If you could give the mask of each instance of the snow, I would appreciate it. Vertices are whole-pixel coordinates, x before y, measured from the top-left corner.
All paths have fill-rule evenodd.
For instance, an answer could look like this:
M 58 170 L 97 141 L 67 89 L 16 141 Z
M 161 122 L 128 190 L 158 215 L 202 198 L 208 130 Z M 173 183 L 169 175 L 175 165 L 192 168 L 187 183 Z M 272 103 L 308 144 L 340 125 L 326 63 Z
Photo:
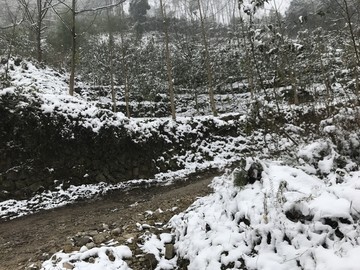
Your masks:
M 321 179 L 315 175 L 316 170 L 308 172 L 307 166 L 290 167 L 278 161 L 261 160 L 264 170 L 261 181 L 241 188 L 235 187 L 230 173 L 214 179 L 213 185 L 215 193 L 196 201 L 187 211 L 174 217 L 170 221 L 177 239 L 176 244 L 177 255 L 190 261 L 189 269 L 220 269 L 221 265 L 233 265 L 236 270 L 244 264 L 250 269 L 357 269 L 359 261 L 357 257 L 359 239 L 359 202 L 359 172 L 345 173 L 342 183 L 333 183 L 333 163 L 328 164 L 327 170 L 319 169 L 319 173 L 326 173 L 328 177 Z M 328 158 L 319 154 L 319 149 L 327 149 L 331 156 L 334 156 L 334 149 L 328 145 L 326 141 L 318 141 L 305 146 L 298 150 L 299 161 L 303 163 L 302 157 L 311 163 L 319 159 L 318 166 L 322 167 Z M 303 216 L 303 220 L 292 220 L 286 216 L 293 208 Z M 336 221 L 336 227 L 332 227 L 328 220 Z M 248 169 L 253 160 L 248 159 L 246 169 Z M 326 259 L 329 255 L 331 260 Z
M 46 261 L 42 264 L 42 270 L 49 270 L 56 269 L 61 270 L 66 269 L 89 270 L 130 270 L 127 264 L 123 259 L 130 258 L 132 257 L 132 253 L 130 249 L 126 246 L 120 246 L 116 247 L 109 247 L 93 248 L 89 250 L 84 246 L 79 252 L 75 252 L 68 254 L 61 252 L 55 253 L 50 260 Z
M 115 185 L 102 183 L 89 185 L 73 186 L 65 189 L 60 185 L 52 192 L 48 191 L 38 194 L 27 200 L 11 200 L 0 202 L 0 218 L 10 219 L 33 213 L 43 209 L 49 209 L 65 205 L 79 200 L 92 198 L 106 193 L 110 190 L 132 188 L 145 183 L 149 185 L 156 184 L 168 185 L 179 179 L 185 179 L 188 175 L 212 168 L 222 169 L 232 164 L 242 158 L 237 154 L 248 147 L 249 142 L 247 138 L 241 136 L 235 137 L 217 137 L 210 140 L 203 135 L 207 131 L 206 122 L 212 123 L 217 127 L 231 126 L 234 122 L 215 118 L 211 116 L 187 117 L 178 117 L 176 121 L 172 121 L 167 118 L 136 118 L 128 119 L 120 112 L 115 114 L 108 110 L 100 109 L 97 102 L 88 100 L 84 93 L 68 96 L 67 74 L 61 74 L 49 68 L 37 68 L 33 63 L 23 60 L 20 66 L 16 66 L 13 59 L 8 63 L 14 67 L 8 71 L 11 78 L 11 86 L 0 90 L 0 95 L 13 95 L 15 99 L 22 96 L 30 103 L 40 104 L 39 108 L 45 114 L 51 114 L 55 117 L 60 116 L 66 120 L 69 126 L 80 124 L 96 133 L 102 128 L 110 126 L 122 127 L 136 144 L 149 140 L 154 136 L 160 136 L 167 143 L 177 143 L 179 139 L 193 134 L 199 139 L 191 146 L 198 149 L 172 157 L 182 169 L 175 171 L 157 173 L 152 179 L 136 179 Z M 64 129 L 62 136 L 73 136 L 70 129 Z M 19 106 L 32 106 L 32 104 L 19 103 Z M 85 174 L 83 178 L 89 178 L 90 174 Z M 158 160 L 166 160 L 162 155 Z M 160 134 L 159 129 L 165 130 Z
M 341 168 L 337 165 L 338 150 L 330 139 L 309 139 L 307 143 L 302 142 L 295 151 L 293 142 L 287 138 L 256 130 L 250 136 L 216 137 L 206 141 L 203 134 L 207 132 L 204 123 L 211 121 L 218 127 L 225 127 L 232 122 L 209 116 L 188 118 L 180 116 L 176 122 L 166 119 L 128 119 L 121 113 L 114 114 L 106 110 L 99 109 L 96 102 L 90 102 L 80 94 L 70 97 L 67 93 L 67 84 L 64 76 L 50 69 L 40 70 L 32 64 L 24 61 L 27 68 L 15 67 L 10 72 L 12 86 L 0 90 L 0 96 L 11 95 L 26 95 L 29 101 L 40 100 L 42 113 L 63 115 L 70 123 L 82 118 L 81 124 L 97 133 L 101 128 L 112 125 L 124 127 L 135 142 L 142 142 L 159 135 L 158 130 L 163 127 L 163 140 L 170 143 L 190 134 L 196 134 L 201 138 L 193 143 L 197 150 L 172 157 L 184 168 L 174 172 L 159 173 L 152 179 L 137 179 L 115 185 L 106 184 L 71 186 L 65 190 L 60 184 L 54 192 L 46 191 L 24 201 L 9 200 L 0 203 L 0 217 L 9 219 L 104 194 L 110 190 L 131 188 L 143 183 L 168 185 L 177 179 L 185 178 L 192 173 L 213 168 L 224 168 L 245 158 L 246 164 L 243 169 L 248 170 L 253 162 L 259 162 L 263 169 L 260 181 L 240 187 L 234 185 L 233 173 L 229 170 L 223 176 L 214 178 L 212 185 L 214 193 L 195 201 L 186 211 L 175 216 L 169 222 L 173 233 L 164 233 L 158 236 L 147 233 L 143 234 L 144 244 L 140 247 L 144 253 L 153 253 L 158 261 L 157 269 L 175 269 L 177 260 L 183 258 L 190 261 L 188 269 L 239 269 L 243 268 L 258 270 L 304 269 L 309 270 L 334 269 L 351 270 L 360 269 L 360 174 L 356 162 L 346 157 L 346 165 Z M 79 252 L 68 253 L 59 252 L 43 263 L 42 270 L 75 268 L 85 270 L 100 269 L 130 269 L 124 260 L 132 256 L 130 249 L 125 246 L 102 247 L 87 250 L 84 246 Z M 343 119 L 352 120 L 357 113 L 352 109 L 341 109 L 339 114 L 321 122 L 322 132 L 327 136 L 340 133 Z M 359 138 L 355 134 L 344 134 L 345 148 L 349 149 L 360 146 Z M 176 256 L 169 261 L 164 258 L 166 244 L 170 243 L 175 239 Z M 268 154 L 274 148 L 279 151 L 286 150 L 290 153 L 281 160 L 271 159 Z M 303 128 L 287 123 L 284 129 L 294 136 L 305 132 Z M 297 110 L 293 105 L 283 108 L 290 116 Z M 325 91 L 323 85 L 313 84 L 313 91 Z M 144 230 L 152 227 L 146 224 L 138 224 L 139 229 Z M 264 148 L 264 138 L 271 143 Z M 251 158 L 242 153 L 246 150 L 250 152 Z M 301 107 L 301 113 L 306 113 L 307 107 Z M 18 106 L 28 106 L 24 102 Z M 324 104 L 316 104 L 320 109 Z M 244 115 L 240 119 L 247 120 Z
M 153 270 L 170 270 L 175 268 L 176 266 L 177 259 L 176 255 L 173 259 L 169 260 L 168 260 L 164 258 L 165 250 L 165 244 L 170 243 L 172 240 L 173 235 L 166 233 L 164 233 L 160 235 L 160 240 L 156 235 L 150 234 L 145 234 L 142 236 L 145 240 L 145 244 L 141 246 L 142 252 L 147 253 L 154 254 L 156 259 L 158 260 L 158 264 L 156 268 Z
M 357 269 L 359 264 L 359 243 L 360 239 L 358 222 L 360 214 L 352 211 L 353 201 L 359 202 L 359 191 L 351 187 L 344 192 L 344 187 L 358 182 L 359 173 L 348 174 L 343 184 L 327 186 L 325 180 L 309 174 L 300 169 L 278 164 L 279 162 L 266 160 L 261 162 L 264 168 L 261 180 L 241 188 L 234 186 L 232 178 L 230 173 L 214 179 L 213 184 L 215 193 L 198 200 L 185 212 L 173 217 L 170 222 L 177 240 L 175 244 L 178 256 L 191 260 L 188 269 L 220 269 L 221 265 L 225 266 L 233 263 L 235 270 L 245 264 L 248 269 L 268 270 L 283 269 Z M 293 208 L 297 209 L 305 216 L 311 216 L 306 220 L 290 220 L 287 216 L 287 212 Z M 338 227 L 334 228 L 327 224 L 326 218 L 337 222 Z M 306 152 L 315 145 L 310 145 L 301 149 L 301 153 Z M 285 188 L 279 189 L 282 181 L 286 182 Z M 337 230 L 346 236 L 342 236 Z

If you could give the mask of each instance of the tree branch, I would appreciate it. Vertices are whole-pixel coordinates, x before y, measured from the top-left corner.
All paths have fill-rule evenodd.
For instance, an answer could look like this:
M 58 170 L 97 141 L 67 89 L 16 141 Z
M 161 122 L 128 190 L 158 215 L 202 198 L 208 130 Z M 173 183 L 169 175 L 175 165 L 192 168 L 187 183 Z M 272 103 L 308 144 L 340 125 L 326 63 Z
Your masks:
M 3 30 L 9 29 L 17 26 L 21 24 L 23 24 L 21 23 L 25 20 L 24 19 L 23 17 L 20 21 L 15 23 L 11 25 L 5 26 L 0 26 L 0 29 Z
M 116 3 L 109 5 L 102 6 L 88 9 L 78 10 L 80 11 L 75 11 L 76 16 L 78 14 L 79 14 L 87 12 L 93 12 L 100 11 L 106 9 L 112 8 L 120 5 L 124 3 L 125 2 L 127 1 L 125 0 L 121 0 Z
M 52 4 L 51 7 L 53 11 L 57 16 L 68 31 L 72 32 L 72 31 L 69 26 L 63 19 L 61 15 L 59 13 L 54 7 Z

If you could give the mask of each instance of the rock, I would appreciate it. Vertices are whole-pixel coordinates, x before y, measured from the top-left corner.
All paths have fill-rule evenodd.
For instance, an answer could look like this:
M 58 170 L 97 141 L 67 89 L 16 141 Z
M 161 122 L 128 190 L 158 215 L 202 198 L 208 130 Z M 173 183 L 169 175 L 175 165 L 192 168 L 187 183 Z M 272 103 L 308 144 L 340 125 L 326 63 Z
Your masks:
M 248 183 L 253 184 L 255 181 L 260 180 L 261 180 L 262 176 L 263 169 L 261 163 L 259 162 L 254 162 L 250 167 L 248 171 Z
M 64 262 L 63 264 L 63 268 L 68 269 L 73 269 L 76 267 L 74 265 L 68 262 Z
M 96 230 L 92 230 L 86 233 L 87 235 L 92 237 L 98 234 L 99 232 Z
M 115 257 L 112 251 L 111 250 L 107 250 L 106 253 L 107 257 L 108 255 L 109 260 L 113 262 L 113 260 L 114 262 L 116 258 Z
M 94 242 L 89 242 L 91 243 L 86 244 L 86 246 L 89 250 L 95 247 L 96 246 Z
M 130 233 L 125 235 L 122 237 L 126 240 L 133 239 L 133 240 L 137 238 L 137 234 L 135 233 Z
M 175 249 L 173 244 L 169 243 L 167 244 L 165 244 L 165 259 L 169 260 L 173 258 L 174 258 L 175 254 Z
M 100 233 L 96 235 L 93 238 L 93 240 L 95 244 L 99 244 L 103 243 L 107 241 L 107 234 L 103 233 Z
M 150 253 L 146 254 L 144 258 L 146 260 L 144 260 L 146 264 L 148 270 L 149 269 L 155 269 L 157 267 L 158 261 L 156 259 L 155 255 Z
M 83 236 L 85 237 L 77 236 L 79 237 L 74 237 L 73 239 L 75 246 L 79 247 L 86 246 L 86 244 L 90 243 L 91 241 L 92 243 L 92 238 L 89 236 Z
M 122 232 L 123 231 L 119 228 L 116 228 L 112 230 L 111 233 L 113 236 L 119 236 Z
M 82 246 L 79 251 L 81 253 L 83 253 L 89 250 L 88 249 L 86 246 Z
M 70 253 L 74 251 L 74 249 L 73 245 L 67 244 L 63 247 L 63 251 L 66 253 Z
M 14 61 L 15 66 L 20 66 L 20 65 L 22 61 L 22 59 L 18 57 L 17 57 Z

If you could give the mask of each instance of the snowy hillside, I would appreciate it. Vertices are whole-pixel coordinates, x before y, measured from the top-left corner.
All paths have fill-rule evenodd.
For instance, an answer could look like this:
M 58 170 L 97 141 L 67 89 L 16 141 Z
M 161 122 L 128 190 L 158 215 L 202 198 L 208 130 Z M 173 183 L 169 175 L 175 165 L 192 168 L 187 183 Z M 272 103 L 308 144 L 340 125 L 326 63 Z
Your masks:
M 100 107 L 98 101 L 89 99 L 89 93 L 83 92 L 72 97 L 67 94 L 66 76 L 48 68 L 37 67 L 31 62 L 14 59 L 10 61 L 8 77 L 10 82 L 0 90 L 0 99 L 4 113 L 3 149 L 7 151 L 6 156 L 7 162 L 2 163 L 3 169 L 4 183 L 0 183 L 4 188 L 0 193 L 6 199 L 0 203 L 0 218 L 12 218 L 104 194 L 111 190 L 132 187 L 145 184 L 167 184 L 210 169 L 222 169 L 235 163 L 240 159 L 239 155 L 243 150 L 250 151 L 254 146 L 253 142 L 243 134 L 240 127 L 246 123 L 245 117 L 238 114 L 229 114 L 216 118 L 209 116 L 189 117 L 180 117 L 175 121 L 169 121 L 169 118 L 127 118 L 121 112 L 115 113 Z M 141 165 L 138 174 L 134 175 L 132 167 L 127 181 L 118 181 L 118 177 L 124 178 L 122 168 L 127 166 L 126 161 L 133 157 L 120 158 L 125 161 L 115 160 L 127 153 L 121 149 L 132 146 L 130 154 L 136 152 L 135 147 L 139 149 L 139 156 L 132 159 L 138 160 L 145 156 L 143 152 L 157 153 Z M 154 174 L 147 177 L 141 174 L 142 167 L 149 166 L 150 162 L 154 163 Z M 102 151 L 105 164 L 101 166 L 92 160 L 90 149 L 97 146 L 93 151 L 99 160 Z M 22 191 L 26 199 L 7 199 L 8 194 Z M 94 171 L 94 166 L 101 170 L 113 161 L 117 163 L 107 169 L 108 173 Z M 106 154 L 119 147 L 119 152 L 110 157 Z M 126 138 L 123 145 L 116 146 L 122 138 Z M 60 161 L 67 160 L 68 165 Z M 261 136 L 254 133 L 252 137 Z M 113 176 L 114 171 L 120 172 Z M 42 182 L 42 177 L 48 180 Z M 83 145 L 82 149 L 75 148 Z M 79 163 L 83 159 L 90 159 Z M 45 176 L 40 172 L 45 171 Z
M 139 225 L 139 231 L 144 233 L 141 247 L 144 253 L 153 253 L 158 262 L 156 269 L 252 269 L 256 270 L 301 269 L 311 270 L 340 269 L 356 270 L 360 264 L 358 256 L 360 243 L 360 193 L 358 107 L 353 104 L 354 96 L 340 94 L 343 90 L 340 85 L 334 85 L 334 89 L 340 95 L 329 104 L 322 100 L 314 103 L 309 100 L 298 106 L 287 104 L 286 100 L 269 101 L 261 94 L 254 102 L 247 93 L 232 95 L 217 95 L 220 111 L 236 111 L 216 117 L 208 116 L 186 117 L 195 114 L 194 109 L 185 109 L 191 102 L 179 110 L 184 114 L 175 121 L 171 121 L 167 118 L 126 118 L 122 112 L 115 113 L 103 108 L 102 101 L 91 99 L 91 93 L 85 91 L 86 87 L 72 98 L 67 93 L 66 76 L 47 68 L 38 68 L 33 63 L 14 60 L 10 62 L 9 79 L 0 91 L 0 97 L 5 106 L 4 110 L 8 115 L 25 117 L 26 112 L 34 113 L 37 121 L 43 116 L 49 117 L 50 121 L 38 124 L 44 126 L 61 123 L 58 136 L 65 143 L 81 142 L 86 137 L 102 138 L 103 133 L 116 138 L 110 141 L 115 145 L 124 135 L 133 146 L 132 151 L 138 146 L 143 157 L 146 144 L 154 143 L 160 155 L 152 159 L 155 165 L 153 177 L 141 177 L 131 168 L 131 174 L 126 181 L 116 182 L 106 174 L 99 176 L 85 170 L 80 170 L 81 179 L 74 184 L 53 180 L 57 167 L 46 166 L 46 171 L 54 185 L 51 190 L 36 189 L 33 196 L 25 200 L 5 200 L 0 203 L 0 218 L 9 219 L 104 194 L 110 190 L 156 184 L 168 185 L 178 180 L 184 180 L 192 174 L 237 165 L 235 172 L 228 169 L 224 175 L 213 180 L 214 193 L 198 200 L 185 212 L 173 217 L 164 228 L 171 228 L 171 233 L 156 235 L 150 233 L 147 226 Z M 110 241 L 111 245 L 104 245 L 89 249 L 85 247 L 71 253 L 60 252 L 43 262 L 42 269 L 132 269 L 126 262 L 126 258 L 135 256 L 128 246 L 118 245 Z M 21 168 L 29 168 L 32 161 L 27 158 L 26 163 L 8 168 L 2 175 L 16 177 Z M 166 246 L 173 241 L 176 254 L 174 258 L 165 258 Z M 256 164 L 260 173 L 253 184 L 248 178 L 254 168 L 250 164 Z M 323 92 L 323 87 L 314 85 L 309 91 Z M 8 143 L 9 153 L 16 150 L 17 144 Z M 287 88 L 281 88 L 280 93 L 285 96 Z M 85 150 L 91 146 L 85 142 Z M 101 144 L 97 151 L 107 145 Z M 95 183 L 95 179 L 105 179 Z

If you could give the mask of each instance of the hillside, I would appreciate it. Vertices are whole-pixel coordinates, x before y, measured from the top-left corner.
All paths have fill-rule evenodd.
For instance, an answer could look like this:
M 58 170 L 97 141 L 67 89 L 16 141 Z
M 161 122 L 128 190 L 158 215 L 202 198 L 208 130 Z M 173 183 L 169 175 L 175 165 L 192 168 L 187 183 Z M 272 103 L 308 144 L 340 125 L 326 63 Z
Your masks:
M 1 192 L 2 218 L 8 218 L 70 202 L 106 193 L 109 190 L 171 182 L 189 175 L 203 172 L 211 168 L 223 168 L 233 164 L 240 159 L 236 154 L 252 147 L 252 143 L 242 136 L 241 128 L 244 124 L 244 118 L 239 114 L 229 114 L 219 118 L 207 116 L 197 117 L 179 117 L 175 123 L 167 118 L 126 118 L 122 112 L 114 113 L 106 109 L 102 109 L 97 100 L 89 100 L 89 92 L 78 94 L 72 97 L 67 94 L 67 83 L 64 75 L 47 68 L 43 69 L 35 66 L 30 62 L 15 59 L 10 61 L 9 85 L 1 89 L 0 99 L 1 121 L 1 149 L 3 156 L 1 164 Z
M 221 270 L 228 269 L 259 270 L 358 270 L 360 263 L 360 16 L 360 1 L 264 0 L 110 0 L 61 0 L 1 0 L 0 19 L 0 270 Z
M 249 94 L 239 93 L 238 111 L 224 105 L 220 110 L 234 112 L 215 116 L 186 116 L 186 112 L 175 121 L 165 118 L 126 118 L 122 112 L 115 113 L 103 108 L 100 101 L 91 98 L 90 87 L 80 84 L 84 90 L 72 97 L 68 96 L 66 75 L 47 68 L 37 67 L 32 63 L 18 58 L 10 61 L 9 83 L 1 88 L 1 151 L 3 155 L 1 166 L 2 201 L 0 205 L 2 219 L 11 219 L 31 213 L 105 194 L 111 190 L 154 185 L 166 185 L 212 169 L 225 170 L 225 175 L 213 179 L 214 193 L 198 200 L 186 211 L 173 217 L 163 228 L 171 228 L 170 233 L 151 233 L 153 227 L 138 223 L 142 253 L 154 254 L 157 269 L 357 269 L 358 260 L 360 204 L 358 191 L 359 159 L 358 107 L 340 85 L 334 88 L 334 99 L 331 104 L 307 102 L 296 105 L 287 103 L 286 87 L 280 89 L 284 94 L 282 100 L 269 101 L 260 93 L 254 102 Z M 124 259 L 135 256 L 127 246 L 112 244 L 110 248 L 103 244 L 93 247 L 79 247 L 77 251 L 57 253 L 42 264 L 42 269 L 77 267 L 103 269 L 131 269 Z M 166 250 L 172 241 L 176 254 L 170 259 Z M 235 97 L 230 92 L 225 97 Z

